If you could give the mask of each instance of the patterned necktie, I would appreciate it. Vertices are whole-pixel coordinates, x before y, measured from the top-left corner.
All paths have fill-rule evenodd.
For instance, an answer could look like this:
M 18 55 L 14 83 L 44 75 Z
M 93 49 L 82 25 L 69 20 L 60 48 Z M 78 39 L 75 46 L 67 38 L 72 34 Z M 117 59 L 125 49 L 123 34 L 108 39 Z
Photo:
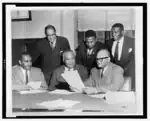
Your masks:
M 103 78 L 103 74 L 104 68 L 101 68 L 100 73 L 100 77 Z
M 26 84 L 27 84 L 29 80 L 28 79 L 28 71 L 26 69 Z
M 117 59 L 118 61 L 118 53 L 119 45 L 119 41 L 117 41 L 115 52 L 114 56 L 116 61 Z

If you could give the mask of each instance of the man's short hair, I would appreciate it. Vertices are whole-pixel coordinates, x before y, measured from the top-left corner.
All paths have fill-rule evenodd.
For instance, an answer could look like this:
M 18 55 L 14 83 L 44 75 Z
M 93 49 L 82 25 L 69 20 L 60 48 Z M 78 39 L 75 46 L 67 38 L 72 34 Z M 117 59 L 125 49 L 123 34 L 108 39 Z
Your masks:
M 22 60 L 22 57 L 26 55 L 30 56 L 31 57 L 32 57 L 30 53 L 26 52 L 22 52 L 20 56 L 20 60 Z
M 49 29 L 53 29 L 56 34 L 56 30 L 54 26 L 52 25 L 47 25 L 45 28 L 45 35 L 48 28 Z
M 64 63 L 65 59 L 66 53 L 70 53 L 69 52 L 73 53 L 74 57 L 76 57 L 76 53 L 75 55 L 74 51 L 70 50 L 67 50 L 63 52 L 62 57 Z
M 85 32 L 85 38 L 94 37 L 96 38 L 96 34 L 95 31 L 91 30 L 89 30 Z
M 111 56 L 110 52 L 111 53 L 108 47 L 106 46 L 102 47 L 97 53 L 97 54 L 101 51 L 106 50 L 108 53 L 109 58 Z
M 117 27 L 118 27 L 122 30 L 124 30 L 124 28 L 123 24 L 119 23 L 115 23 L 112 27 L 112 28 Z

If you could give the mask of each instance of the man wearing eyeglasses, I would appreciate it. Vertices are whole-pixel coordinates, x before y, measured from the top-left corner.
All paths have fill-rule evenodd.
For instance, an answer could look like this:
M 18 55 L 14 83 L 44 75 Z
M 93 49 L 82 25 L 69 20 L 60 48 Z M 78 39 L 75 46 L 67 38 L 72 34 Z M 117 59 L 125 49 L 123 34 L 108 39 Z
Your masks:
M 88 87 L 84 89 L 83 92 L 87 94 L 92 94 L 100 92 L 114 91 L 118 91 L 123 87 L 124 81 L 123 72 L 124 72 L 122 68 L 119 66 L 110 62 L 110 54 L 107 48 L 105 47 L 104 46 L 97 54 L 96 59 L 97 67 L 94 67 L 91 71 L 90 77 L 85 83 L 85 85 Z
M 40 59 L 41 67 L 43 72 L 48 85 L 49 85 L 50 82 L 49 82 L 51 75 L 52 71 L 56 68 L 60 66 L 62 62 L 61 60 L 63 51 L 71 49 L 70 48 L 70 46 L 68 40 L 64 37 L 58 36 L 56 35 L 56 31 L 55 27 L 51 25 L 47 25 L 45 28 L 45 33 L 46 37 L 43 39 L 37 42 L 37 50 L 39 54 L 38 57 L 40 57 Z

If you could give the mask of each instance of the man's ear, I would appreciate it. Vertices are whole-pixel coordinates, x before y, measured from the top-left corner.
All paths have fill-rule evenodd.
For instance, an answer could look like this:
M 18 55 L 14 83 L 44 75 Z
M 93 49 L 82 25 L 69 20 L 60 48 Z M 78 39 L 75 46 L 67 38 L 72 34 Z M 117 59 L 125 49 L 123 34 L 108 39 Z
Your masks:
M 124 37 L 124 33 L 125 33 L 123 29 L 121 32 L 121 33 Z
M 111 60 L 110 56 L 108 59 L 108 62 L 112 61 Z
M 21 60 L 17 61 L 19 62 L 19 65 L 21 65 Z

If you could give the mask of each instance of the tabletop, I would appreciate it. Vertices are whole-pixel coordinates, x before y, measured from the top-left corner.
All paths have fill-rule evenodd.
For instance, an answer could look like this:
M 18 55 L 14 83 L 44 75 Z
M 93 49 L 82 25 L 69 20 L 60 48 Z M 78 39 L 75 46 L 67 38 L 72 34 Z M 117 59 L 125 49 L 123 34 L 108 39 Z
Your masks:
M 51 101 L 55 100 L 60 99 L 66 100 L 79 101 L 80 103 L 74 105 L 74 106 L 68 109 L 71 111 L 76 111 L 81 112 L 85 111 L 90 112 L 88 111 L 95 112 L 110 114 L 115 113 L 115 114 L 122 113 L 135 113 L 136 109 L 134 108 L 136 107 L 135 104 L 130 104 L 126 105 L 122 104 L 107 104 L 105 100 L 106 99 L 101 98 L 97 98 L 91 97 L 87 95 L 79 93 L 75 93 L 66 95 L 62 94 L 50 94 L 49 92 L 45 92 L 33 94 L 23 94 L 23 95 L 16 91 L 13 91 L 12 96 L 12 105 L 13 109 L 41 109 L 41 113 L 42 111 L 42 109 L 46 109 L 48 108 L 38 105 L 36 105 L 45 101 Z M 29 112 L 25 114 L 31 114 Z M 13 110 L 16 112 L 18 111 Z

